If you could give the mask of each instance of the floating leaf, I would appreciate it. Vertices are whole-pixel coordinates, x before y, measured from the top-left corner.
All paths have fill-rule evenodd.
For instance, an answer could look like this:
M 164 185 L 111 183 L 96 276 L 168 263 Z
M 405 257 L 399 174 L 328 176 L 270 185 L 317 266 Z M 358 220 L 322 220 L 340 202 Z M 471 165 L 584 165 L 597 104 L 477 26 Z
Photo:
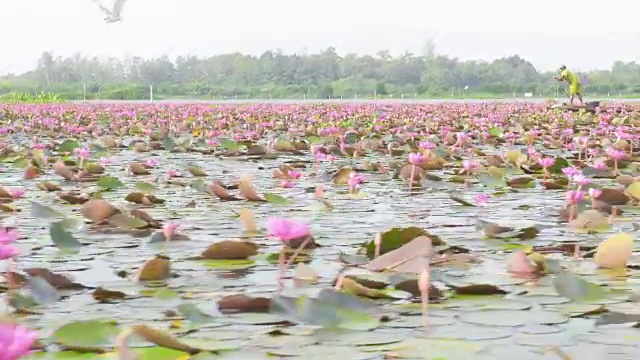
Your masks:
M 127 230 L 140 229 L 148 226 L 148 223 L 143 220 L 139 218 L 122 214 L 116 214 L 108 218 L 108 222 L 112 225 L 122 229 Z
M 560 174 L 562 173 L 562 169 L 570 166 L 569 162 L 565 159 L 561 157 L 556 157 L 555 160 L 554 164 L 548 168 L 548 171 L 553 174 Z
M 600 300 L 605 298 L 605 293 L 600 286 L 585 280 L 580 277 L 560 268 L 560 271 L 556 272 L 553 281 L 553 285 L 559 295 L 563 296 L 577 302 L 590 302 Z
M 635 181 L 627 187 L 625 191 L 627 195 L 631 197 L 636 200 L 640 200 L 640 182 L 636 181 Z
M 450 198 L 450 199 L 459 204 L 465 206 L 472 207 L 476 206 L 459 197 L 451 195 Z
M 30 215 L 35 218 L 40 219 L 55 219 L 64 217 L 63 214 L 47 206 L 38 203 L 30 200 L 31 208 Z
M 495 137 L 500 137 L 503 133 L 503 132 L 502 128 L 496 127 L 490 127 L 487 132 L 491 135 Z
M 170 152 L 173 151 L 176 147 L 177 146 L 176 143 L 172 137 L 167 136 L 164 138 L 163 145 L 163 146 L 165 150 Z
M 116 189 L 124 186 L 125 185 L 121 181 L 114 177 L 110 176 L 101 176 L 96 183 L 96 185 L 104 189 L 109 190 Z
M 234 152 L 238 150 L 238 144 L 236 141 L 226 138 L 220 140 L 220 145 L 227 150 Z
M 62 153 L 71 153 L 76 149 L 80 147 L 80 145 L 77 141 L 70 139 L 68 139 L 61 143 L 57 149 L 57 152 Z
M 66 348 L 73 349 L 94 351 L 96 350 L 111 349 L 115 339 L 119 332 L 118 328 L 111 322 L 96 320 L 89 320 L 85 321 L 77 321 L 63 325 L 53 332 L 53 338 L 54 342 Z
M 82 245 L 73 235 L 66 230 L 64 224 L 59 221 L 57 222 L 53 222 L 50 226 L 49 234 L 53 242 L 59 249 L 69 251 L 77 251 Z
M 203 324 L 212 322 L 216 319 L 209 315 L 204 313 L 193 304 L 182 304 L 178 306 L 178 310 L 182 316 L 189 321 L 195 324 Z
M 288 205 L 294 203 L 290 200 L 275 194 L 269 193 L 264 193 L 263 195 L 265 200 L 269 203 L 275 204 L 278 205 Z
M 207 176 L 206 172 L 202 168 L 195 166 L 189 166 L 185 169 L 194 176 L 198 177 L 202 177 Z
M 57 302 L 60 298 L 58 291 L 48 282 L 44 279 L 40 277 L 30 277 L 27 281 L 30 292 L 32 297 L 38 304 L 43 305 L 48 305 Z
M 632 235 L 624 233 L 619 233 L 610 236 L 597 247 L 594 260 L 599 267 L 613 269 L 626 267 L 627 263 L 633 252 L 634 240 Z
M 136 188 L 140 191 L 147 194 L 152 193 L 158 191 L 158 188 L 152 184 L 144 182 L 140 182 L 136 183 Z
M 5 295 L 8 297 L 8 304 L 16 309 L 21 310 L 25 310 L 33 308 L 39 305 L 39 304 L 36 300 L 29 296 L 26 296 L 14 291 L 15 292 L 9 292 Z

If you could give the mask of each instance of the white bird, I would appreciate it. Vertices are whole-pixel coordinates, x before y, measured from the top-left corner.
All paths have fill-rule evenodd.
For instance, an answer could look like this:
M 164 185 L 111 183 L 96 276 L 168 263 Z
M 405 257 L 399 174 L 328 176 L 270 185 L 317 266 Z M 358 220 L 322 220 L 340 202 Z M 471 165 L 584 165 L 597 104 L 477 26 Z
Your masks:
M 111 10 L 102 5 L 98 0 L 93 0 L 107 16 L 104 20 L 108 23 L 113 23 L 118 22 L 122 20 L 121 15 L 122 9 L 126 0 L 116 0 L 113 6 L 113 9 Z

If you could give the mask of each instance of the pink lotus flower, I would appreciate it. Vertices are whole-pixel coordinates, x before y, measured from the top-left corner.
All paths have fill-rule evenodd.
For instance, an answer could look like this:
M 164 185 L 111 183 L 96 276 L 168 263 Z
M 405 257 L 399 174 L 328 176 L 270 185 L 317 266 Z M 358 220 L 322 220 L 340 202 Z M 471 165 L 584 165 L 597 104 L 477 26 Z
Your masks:
M 584 199 L 584 192 L 580 190 L 568 190 L 566 194 L 566 199 L 569 204 L 573 205 L 577 205 L 580 201 Z
M 474 196 L 474 200 L 478 206 L 483 206 L 488 202 L 489 198 L 489 196 L 485 194 L 481 193 L 479 193 Z
M 84 148 L 77 148 L 73 151 L 80 157 L 80 159 L 84 160 L 88 159 L 90 154 L 88 150 Z
M 358 189 L 360 186 L 364 181 L 364 177 L 358 174 L 354 171 L 352 171 L 349 176 L 348 183 L 349 187 L 353 189 Z
M 285 180 L 281 182 L 281 186 L 284 188 L 290 188 L 294 187 L 294 183 Z
M 436 145 L 429 141 L 425 140 L 419 143 L 419 148 L 426 150 L 431 150 L 436 148 Z
M 0 260 L 6 260 L 12 258 L 16 256 L 20 253 L 18 248 L 11 244 L 5 243 L 0 243 Z M 1 339 L 0 342 L 1 344 Z
M 8 244 L 12 243 L 16 241 L 18 236 L 18 232 L 16 230 L 4 228 L 0 228 L 0 244 Z
M 572 182 L 579 186 L 584 186 L 589 184 L 590 182 L 591 184 L 591 180 L 586 177 L 582 174 L 577 174 L 579 175 L 574 175 L 572 178 Z
M 604 161 L 597 161 L 591 166 L 595 169 L 600 170 L 607 170 L 608 168 Z
M 467 175 L 471 175 L 475 169 L 476 170 L 479 166 L 478 163 L 472 160 L 464 160 L 462 163 L 462 167 L 463 169 L 459 172 L 462 173 L 466 173 Z
M 554 165 L 555 163 L 555 158 L 551 157 L 545 157 L 547 158 L 542 158 L 538 160 L 538 164 L 545 169 L 546 169 Z
M 266 227 L 269 235 L 277 238 L 284 242 L 287 242 L 292 240 L 304 238 L 310 234 L 310 228 L 308 224 L 304 222 L 300 222 L 292 219 L 271 217 L 266 220 Z
M 155 159 L 149 159 L 145 162 L 145 166 L 150 167 L 154 167 L 159 165 L 159 161 Z
M 43 144 L 39 143 L 33 145 L 33 149 L 38 150 L 43 150 L 47 147 Z
M 410 153 L 408 156 L 409 163 L 413 165 L 420 165 L 424 163 L 426 159 L 423 153 Z
M 300 172 L 293 170 L 289 170 L 288 173 L 289 176 L 295 179 L 299 179 L 302 175 Z
M 170 241 L 176 233 L 179 228 L 179 224 L 172 223 L 168 223 L 163 225 L 163 234 L 165 237 L 165 241 Z
M 113 164 L 114 160 L 111 158 L 101 158 L 99 162 L 100 162 L 100 164 L 104 166 L 105 165 Z
M 25 191 L 20 189 L 12 189 L 8 191 L 10 195 L 14 198 L 23 198 L 25 194 Z
M 597 188 L 590 188 L 589 191 L 589 196 L 593 199 L 597 198 L 602 194 L 602 190 Z
M 582 174 L 581 170 L 573 166 L 569 166 L 571 167 L 566 167 L 562 169 L 562 172 L 568 177 L 572 177 L 577 175 Z
M 182 175 L 179 171 L 171 169 L 170 168 L 167 172 L 167 176 L 170 177 L 181 177 Z
M 626 158 L 627 155 L 626 152 L 618 150 L 614 148 L 609 148 L 606 150 L 606 154 L 612 159 L 616 161 L 622 160 L 622 159 Z
M 0 360 L 16 360 L 29 354 L 32 346 L 37 339 L 38 335 L 37 332 L 30 330 L 23 326 L 15 324 L 0 324 Z

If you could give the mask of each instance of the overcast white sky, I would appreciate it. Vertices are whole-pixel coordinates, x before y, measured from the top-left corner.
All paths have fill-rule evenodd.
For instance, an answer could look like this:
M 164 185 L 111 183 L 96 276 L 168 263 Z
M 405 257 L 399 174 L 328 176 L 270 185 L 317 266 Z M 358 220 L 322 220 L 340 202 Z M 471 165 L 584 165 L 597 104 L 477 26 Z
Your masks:
M 561 64 L 580 70 L 609 67 L 614 60 L 640 61 L 640 0 L 618 0 L 607 2 L 588 0 L 548 0 L 522 1 L 496 0 L 329 0 L 130 0 L 125 4 L 122 23 L 106 24 L 103 20 L 104 16 L 93 0 L 0 0 L 0 31 L 3 35 L 0 45 L 0 73 L 21 72 L 31 69 L 42 52 L 47 50 L 65 56 L 79 52 L 90 55 L 122 57 L 136 55 L 146 57 L 169 55 L 209 55 L 236 51 L 257 54 L 270 49 L 280 49 L 286 53 L 301 52 L 311 53 L 333 45 L 341 55 L 348 52 L 374 53 L 381 49 L 389 49 L 394 55 L 406 50 L 419 53 L 428 39 L 435 41 L 437 52 L 465 59 L 492 59 L 517 54 L 533 62 L 536 67 L 544 70 L 555 69 Z M 113 0 L 101 0 L 109 7 Z

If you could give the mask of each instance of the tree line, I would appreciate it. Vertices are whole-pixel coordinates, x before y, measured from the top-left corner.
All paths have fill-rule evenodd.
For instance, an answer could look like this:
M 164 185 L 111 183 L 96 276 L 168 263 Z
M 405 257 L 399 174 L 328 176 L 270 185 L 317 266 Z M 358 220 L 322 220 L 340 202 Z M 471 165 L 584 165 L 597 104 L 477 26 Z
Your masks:
M 150 97 L 150 84 L 156 98 L 297 98 L 412 97 L 503 97 L 522 96 L 526 93 L 541 97 L 564 96 L 564 92 L 552 78 L 553 73 L 539 71 L 528 61 L 516 55 L 489 61 L 463 61 L 429 51 L 420 55 L 408 53 L 394 57 L 387 51 L 381 51 L 374 55 L 338 55 L 334 47 L 315 54 L 284 54 L 280 52 L 268 51 L 259 56 L 236 53 L 206 57 L 182 56 L 173 61 L 166 56 L 153 59 L 134 57 L 126 59 L 87 57 L 80 54 L 70 57 L 61 57 L 48 52 L 42 54 L 34 70 L 21 74 L 11 74 L 0 78 L 0 93 L 20 92 L 31 93 L 51 92 L 67 99 L 143 99 Z M 603 96 L 640 96 L 640 63 L 619 61 L 614 63 L 611 69 L 580 73 L 587 94 Z

